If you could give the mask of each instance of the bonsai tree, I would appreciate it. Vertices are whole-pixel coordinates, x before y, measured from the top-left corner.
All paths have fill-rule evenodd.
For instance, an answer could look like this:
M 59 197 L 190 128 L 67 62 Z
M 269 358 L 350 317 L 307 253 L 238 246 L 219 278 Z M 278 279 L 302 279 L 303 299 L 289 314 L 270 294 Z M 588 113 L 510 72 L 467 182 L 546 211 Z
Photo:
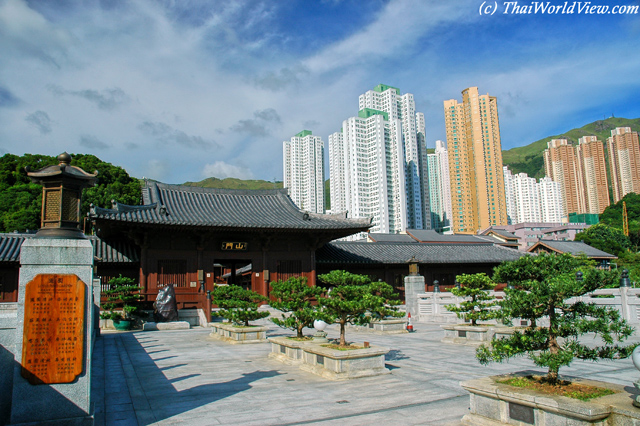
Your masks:
M 140 293 L 140 288 L 133 278 L 118 276 L 109 280 L 108 284 L 110 289 L 103 291 L 103 295 L 106 297 L 107 301 L 100 306 L 103 310 L 100 317 L 104 319 L 110 319 L 117 322 L 123 319 L 128 320 L 138 309 L 137 302 L 143 297 Z M 116 311 L 116 309 L 121 309 L 121 311 Z
M 283 318 L 271 318 L 272 322 L 281 327 L 293 330 L 297 332 L 297 338 L 303 338 L 303 329 L 313 327 L 314 320 L 319 319 L 326 319 L 320 310 L 318 305 L 311 304 L 323 293 L 324 289 L 320 287 L 310 287 L 307 283 L 307 278 L 303 277 L 293 277 L 285 281 L 277 281 L 271 283 L 271 296 L 277 300 L 270 301 L 270 306 L 283 312 Z
M 545 380 L 557 384 L 559 367 L 570 365 L 574 358 L 590 360 L 622 358 L 629 356 L 634 346 L 618 345 L 633 333 L 633 329 L 620 316 L 617 310 L 579 301 L 569 302 L 570 298 L 580 296 L 606 286 L 618 278 L 616 272 L 597 270 L 583 259 L 567 255 L 541 254 L 537 256 L 525 256 L 516 261 L 503 263 L 495 269 L 494 281 L 511 281 L 515 288 L 505 290 L 506 295 L 501 304 L 501 316 L 509 326 L 513 318 L 531 319 L 533 324 L 521 331 L 516 330 L 511 337 L 492 340 L 490 347 L 482 346 L 477 349 L 476 355 L 482 365 L 492 362 L 501 362 L 515 356 L 526 355 L 538 366 L 549 368 Z M 602 341 L 601 346 L 588 346 L 579 342 L 578 337 L 586 333 L 595 333 Z M 535 326 L 544 318 L 549 322 L 547 326 Z
M 497 285 L 484 273 L 479 273 L 475 274 L 465 274 L 459 275 L 455 278 L 460 284 L 461 288 L 452 288 L 451 292 L 454 296 L 469 298 L 459 304 L 461 306 L 451 305 L 445 305 L 446 309 L 452 312 L 455 312 L 458 318 L 465 318 L 471 320 L 471 325 L 476 326 L 478 321 L 484 321 L 496 318 L 498 314 L 497 310 L 490 309 L 496 306 L 495 297 L 488 292 Z
M 215 315 L 220 316 L 235 324 L 240 325 L 249 326 L 249 322 L 269 316 L 269 311 L 258 311 L 259 303 L 267 300 L 267 298 L 253 291 L 244 289 L 242 287 L 234 285 L 216 286 L 213 292 L 213 301 L 221 309 Z
M 345 327 L 347 323 L 361 325 L 369 324 L 374 317 L 383 317 L 387 316 L 402 317 L 404 313 L 397 312 L 397 307 L 393 306 L 400 304 L 400 300 L 395 300 L 395 295 L 391 286 L 383 282 L 372 282 L 368 276 L 353 274 L 343 270 L 334 270 L 327 274 L 319 275 L 319 280 L 331 287 L 324 296 L 318 299 L 319 303 L 323 308 L 326 315 L 340 324 L 340 346 L 347 346 L 345 335 Z

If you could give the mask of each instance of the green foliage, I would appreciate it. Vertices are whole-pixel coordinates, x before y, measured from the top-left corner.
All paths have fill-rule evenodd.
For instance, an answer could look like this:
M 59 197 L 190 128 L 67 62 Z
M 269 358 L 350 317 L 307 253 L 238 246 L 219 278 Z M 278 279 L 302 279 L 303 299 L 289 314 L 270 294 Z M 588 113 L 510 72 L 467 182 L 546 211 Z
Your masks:
M 236 285 L 229 285 L 227 286 L 216 286 L 212 294 L 214 303 L 221 309 L 215 315 L 220 316 L 235 324 L 240 325 L 249 326 L 249 322 L 269 316 L 269 311 L 258 311 L 259 304 L 269 299 L 253 291 L 244 289 Z
M 640 253 L 628 251 L 627 252 L 620 254 L 617 260 L 618 269 L 619 271 L 625 269 L 629 270 L 629 277 L 632 283 L 632 286 L 637 287 L 640 280 Z M 619 284 L 614 286 L 619 287 Z
M 614 228 L 623 229 L 623 222 L 622 215 L 624 201 L 626 204 L 629 228 L 629 238 L 631 241 L 633 248 L 636 252 L 640 250 L 640 195 L 635 193 L 629 193 L 623 197 L 620 201 L 607 207 L 600 216 L 600 222 Z
M 631 246 L 631 241 L 621 230 L 602 223 L 591 226 L 582 232 L 576 234 L 575 241 L 581 241 L 593 247 L 611 254 L 618 256 L 627 251 Z
M 340 346 L 346 346 L 345 331 L 346 324 L 364 325 L 370 323 L 373 318 L 383 318 L 387 316 L 400 317 L 405 314 L 397 312 L 397 306 L 401 301 L 394 299 L 398 296 L 393 293 L 393 287 L 383 282 L 371 282 L 370 278 L 363 275 L 353 274 L 343 270 L 334 270 L 327 274 L 319 275 L 318 279 L 331 287 L 324 297 L 320 297 L 318 301 L 327 316 L 340 323 Z
M 323 293 L 324 289 L 317 287 L 311 287 L 307 285 L 307 279 L 303 277 L 293 277 L 285 281 L 277 281 L 271 283 L 271 296 L 277 300 L 270 302 L 270 306 L 283 312 L 283 318 L 271 318 L 271 321 L 277 325 L 284 328 L 295 330 L 298 338 L 304 337 L 302 332 L 304 328 L 312 328 L 314 320 L 319 319 L 327 320 L 317 305 L 311 304 Z
M 451 293 L 458 297 L 469 298 L 459 304 L 461 306 L 451 305 L 446 306 L 448 311 L 455 312 L 458 318 L 464 318 L 470 320 L 473 326 L 477 325 L 477 321 L 486 321 L 497 317 L 497 312 L 491 308 L 496 305 L 495 301 L 495 297 L 489 294 L 489 290 L 493 290 L 496 285 L 485 273 L 479 273 L 475 274 L 465 274 L 459 275 L 455 278 L 460 284 L 461 288 L 452 288 Z
M 123 317 L 128 320 L 138 309 L 137 303 L 144 297 L 140 293 L 140 288 L 134 279 L 120 276 L 115 277 L 108 281 L 109 289 L 102 293 L 108 300 L 101 306 L 104 312 L 100 316 L 104 319 L 111 319 L 115 321 L 120 321 Z M 121 308 L 121 312 L 115 310 Z
M 25 170 L 27 166 L 36 171 L 47 166 L 57 164 L 56 157 L 40 155 L 25 154 L 22 158 L 11 154 L 6 154 L 0 158 L 0 190 L 3 195 L 0 200 L 0 232 L 22 231 L 39 229 L 42 204 L 42 189 L 40 185 L 31 183 Z M 100 207 L 110 208 L 112 199 L 125 204 L 135 205 L 140 203 L 141 192 L 139 181 L 130 177 L 124 169 L 103 161 L 93 155 L 73 154 L 72 165 L 79 167 L 90 173 L 99 170 L 96 186 L 84 190 L 81 212 L 84 216 L 88 212 L 90 203 Z
M 244 180 L 236 178 L 229 178 L 221 179 L 214 177 L 210 177 L 198 182 L 187 182 L 183 185 L 210 188 L 235 189 L 257 190 L 262 189 L 270 189 L 283 188 L 283 182 L 280 181 L 272 182 L 261 180 Z
M 633 329 L 620 316 L 618 310 L 581 302 L 568 302 L 569 298 L 577 297 L 614 283 L 619 277 L 615 271 L 603 271 L 595 268 L 583 259 L 567 255 L 541 254 L 537 256 L 525 256 L 513 262 L 505 262 L 495 269 L 494 280 L 514 284 L 514 289 L 505 288 L 505 298 L 500 303 L 500 317 L 506 324 L 511 324 L 514 318 L 530 319 L 531 325 L 522 330 L 516 330 L 511 337 L 492 340 L 491 346 L 479 346 L 476 355 L 481 364 L 504 361 L 515 356 L 527 355 L 538 367 L 548 367 L 547 380 L 551 382 L 557 381 L 559 368 L 568 365 L 576 358 L 596 361 L 601 358 L 629 357 L 634 346 L 618 345 L 633 333 Z M 585 333 L 593 333 L 603 341 L 601 346 L 587 346 L 580 343 L 578 338 Z M 549 326 L 537 326 L 544 317 Z M 578 280 L 575 274 L 579 271 L 583 274 L 582 280 Z

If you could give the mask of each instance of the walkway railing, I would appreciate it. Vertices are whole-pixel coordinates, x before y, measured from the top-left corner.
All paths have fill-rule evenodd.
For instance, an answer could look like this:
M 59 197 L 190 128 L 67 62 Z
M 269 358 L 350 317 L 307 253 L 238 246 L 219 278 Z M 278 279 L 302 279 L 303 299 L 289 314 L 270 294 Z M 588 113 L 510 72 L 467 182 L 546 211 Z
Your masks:
M 622 287 L 624 288 L 605 289 L 601 289 L 580 297 L 568 299 L 568 303 L 572 303 L 580 300 L 586 303 L 594 303 L 599 306 L 610 307 L 618 310 L 623 318 L 627 320 L 630 324 L 636 325 L 640 324 L 640 288 L 634 288 Z M 459 306 L 465 299 L 461 297 L 457 297 L 449 292 L 430 292 L 426 293 L 418 294 L 419 321 L 429 322 L 450 323 L 462 323 L 463 321 L 457 318 L 456 314 L 448 311 L 445 306 L 448 305 L 454 305 Z M 506 293 L 499 291 L 490 291 L 489 293 L 498 299 L 502 299 Z

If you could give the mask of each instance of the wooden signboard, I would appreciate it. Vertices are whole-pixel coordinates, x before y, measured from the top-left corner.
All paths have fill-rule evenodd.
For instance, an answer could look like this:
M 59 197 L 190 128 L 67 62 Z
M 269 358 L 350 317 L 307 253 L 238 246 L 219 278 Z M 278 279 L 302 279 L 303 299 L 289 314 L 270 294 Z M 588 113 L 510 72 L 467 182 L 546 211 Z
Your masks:
M 83 355 L 84 347 L 85 307 L 85 297 L 86 285 L 75 274 L 40 274 L 27 284 L 25 289 L 24 324 L 22 359 L 22 376 L 32 384 L 72 383 L 83 371 L 84 363 Z

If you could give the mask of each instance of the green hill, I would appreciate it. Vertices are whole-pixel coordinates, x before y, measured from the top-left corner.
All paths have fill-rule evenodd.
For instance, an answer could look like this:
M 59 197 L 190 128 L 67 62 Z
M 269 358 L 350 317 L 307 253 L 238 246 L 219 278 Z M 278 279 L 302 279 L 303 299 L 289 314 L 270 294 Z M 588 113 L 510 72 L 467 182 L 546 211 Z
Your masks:
M 235 189 L 257 190 L 264 189 L 274 189 L 283 187 L 283 182 L 280 181 L 272 182 L 261 180 L 244 180 L 236 178 L 228 178 L 222 179 L 211 177 L 198 182 L 185 182 L 184 185 L 191 186 L 210 188 Z
M 603 120 L 599 120 L 579 128 L 573 129 L 562 134 L 547 137 L 525 146 L 503 151 L 503 164 L 507 166 L 514 174 L 522 172 L 527 173 L 530 177 L 539 178 L 544 177 L 544 167 L 543 152 L 547 147 L 547 142 L 553 139 L 565 138 L 570 142 L 577 144 L 579 138 L 583 136 L 594 135 L 604 142 L 611 134 L 611 130 L 617 127 L 631 127 L 632 130 L 640 132 L 640 118 L 633 119 L 619 118 L 613 117 Z

